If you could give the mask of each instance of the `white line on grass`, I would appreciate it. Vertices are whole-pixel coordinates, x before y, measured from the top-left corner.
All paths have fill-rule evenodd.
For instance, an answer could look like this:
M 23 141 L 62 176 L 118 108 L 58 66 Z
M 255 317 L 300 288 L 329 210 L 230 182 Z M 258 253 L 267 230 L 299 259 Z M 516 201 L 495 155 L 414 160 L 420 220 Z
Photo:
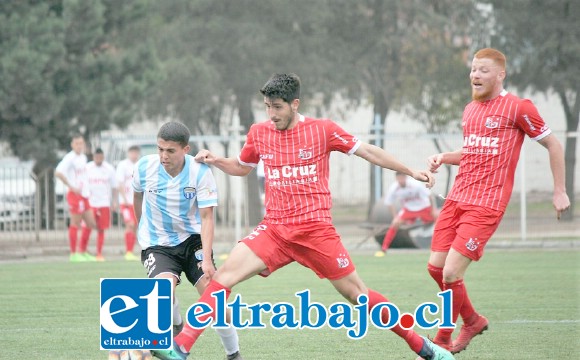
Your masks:
M 536 323 L 541 324 L 545 323 L 546 324 L 553 324 L 574 323 L 580 323 L 580 320 L 538 320 L 520 319 L 516 319 L 518 320 L 513 320 L 501 322 L 499 323 L 514 324 L 532 324 Z

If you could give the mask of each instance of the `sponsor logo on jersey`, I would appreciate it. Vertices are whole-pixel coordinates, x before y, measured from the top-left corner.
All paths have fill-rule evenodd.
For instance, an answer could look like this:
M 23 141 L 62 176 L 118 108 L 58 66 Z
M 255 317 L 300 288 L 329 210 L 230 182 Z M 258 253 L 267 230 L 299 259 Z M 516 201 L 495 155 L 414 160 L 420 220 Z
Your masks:
M 196 195 L 196 189 L 193 187 L 185 187 L 183 190 L 184 197 L 187 199 L 193 199 Z
M 498 154 L 499 143 L 500 137 L 479 136 L 475 134 L 471 134 L 464 137 L 464 152 L 471 154 L 490 154 L 494 155 Z
M 161 194 L 162 190 L 163 189 L 151 188 L 146 190 L 149 191 L 147 192 L 158 195 L 159 194 Z
M 270 159 L 270 160 L 274 158 L 274 155 L 272 154 L 260 154 L 260 159 Z
M 348 144 L 348 141 L 346 140 L 342 137 L 335 131 L 336 132 L 333 132 L 332 136 L 333 136 L 339 140 L 344 144 Z
M 529 118 L 527 114 L 524 114 L 523 117 L 526 122 L 531 130 L 536 130 L 535 126 L 532 123 Z
M 291 185 L 312 183 L 318 181 L 317 164 L 310 164 L 308 165 L 294 166 L 286 165 L 276 169 L 266 168 L 266 176 L 270 186 L 287 186 Z

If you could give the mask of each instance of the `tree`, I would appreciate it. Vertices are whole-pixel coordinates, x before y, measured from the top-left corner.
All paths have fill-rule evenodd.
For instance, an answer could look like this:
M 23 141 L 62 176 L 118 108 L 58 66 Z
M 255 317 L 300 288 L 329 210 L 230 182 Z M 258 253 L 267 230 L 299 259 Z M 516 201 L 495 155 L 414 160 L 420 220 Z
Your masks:
M 489 1 L 493 6 L 493 15 L 497 24 L 497 31 L 491 38 L 492 45 L 502 49 L 507 53 L 509 65 L 508 80 L 523 91 L 527 89 L 543 93 L 554 92 L 560 99 L 566 119 L 566 132 L 571 133 L 577 132 L 580 118 L 580 72 L 577 67 L 580 62 L 580 28 L 577 21 L 580 16 L 580 2 L 571 0 L 549 0 L 543 1 L 531 0 L 507 1 Z M 574 216 L 576 169 L 576 149 L 579 138 L 567 136 L 565 142 L 566 190 L 571 200 L 571 210 L 563 214 L 564 219 L 571 221 Z
M 119 2 L 111 0 L 66 0 L 34 1 L 7 0 L 0 2 L 0 110 L 0 140 L 6 141 L 15 155 L 22 159 L 33 159 L 35 163 L 33 170 L 37 178 L 42 175 L 48 179 L 48 187 L 40 183 L 39 193 L 43 199 L 53 199 L 54 189 L 52 170 L 57 160 L 57 151 L 68 149 L 71 132 L 81 132 L 88 139 L 114 124 L 123 127 L 139 114 L 144 96 L 155 78 L 156 56 L 146 44 L 136 37 L 134 45 L 123 37 L 124 32 L 131 30 L 140 23 L 144 2 L 134 1 Z M 54 204 L 49 200 L 48 224 L 53 224 Z
M 155 65 L 155 56 L 146 43 L 138 42 L 131 46 L 121 41 L 122 30 L 132 27 L 126 20 L 140 21 L 138 17 L 126 15 L 141 7 L 143 3 L 133 1 L 120 4 L 114 1 L 96 0 L 54 0 L 47 2 L 13 0 L 0 2 L 0 52 L 2 56 L 0 60 L 0 139 L 8 142 L 13 153 L 22 159 L 34 159 L 36 173 L 53 165 L 56 161 L 57 150 L 68 148 L 71 133 L 79 131 L 88 137 L 115 124 L 123 128 L 139 113 L 143 97 L 154 79 Z

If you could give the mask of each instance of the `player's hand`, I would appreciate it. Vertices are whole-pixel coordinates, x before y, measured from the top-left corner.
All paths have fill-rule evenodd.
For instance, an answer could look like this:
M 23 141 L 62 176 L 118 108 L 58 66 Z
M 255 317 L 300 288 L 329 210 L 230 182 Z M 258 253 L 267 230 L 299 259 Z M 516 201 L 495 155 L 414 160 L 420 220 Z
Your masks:
M 560 192 L 556 193 L 555 191 L 553 198 L 553 205 L 556 211 L 557 215 L 557 219 L 560 220 L 561 216 L 561 214 L 569 209 L 570 205 L 570 201 L 566 192 Z
M 214 265 L 211 259 L 205 259 L 205 257 L 202 261 L 201 269 L 206 277 L 211 280 L 214 275 L 216 270 Z
M 428 188 L 432 188 L 435 184 L 435 180 L 433 174 L 429 171 L 413 171 L 412 173 L 412 177 L 417 180 L 426 183 L 426 187 Z
M 216 158 L 210 151 L 206 149 L 202 149 L 196 154 L 194 158 L 197 162 L 209 164 L 213 164 L 215 162 Z
M 429 171 L 433 173 L 437 173 L 438 168 L 442 165 L 443 158 L 443 154 L 439 153 L 434 155 L 429 156 L 427 160 Z

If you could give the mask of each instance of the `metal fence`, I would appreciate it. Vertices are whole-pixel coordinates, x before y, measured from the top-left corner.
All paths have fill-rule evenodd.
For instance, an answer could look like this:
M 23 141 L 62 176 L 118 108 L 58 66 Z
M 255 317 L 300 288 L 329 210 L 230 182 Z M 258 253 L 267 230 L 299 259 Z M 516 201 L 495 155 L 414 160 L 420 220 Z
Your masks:
M 68 213 L 64 188 L 60 181 L 55 179 L 52 168 L 36 177 L 31 171 L 31 166 L 0 167 L 0 244 L 27 244 L 39 242 L 67 245 Z M 558 222 L 551 206 L 552 181 L 547 151 L 541 146 L 526 139 L 518 168 L 513 195 L 504 219 L 494 238 L 510 240 L 548 239 L 557 238 L 580 239 L 580 223 L 578 214 L 572 222 Z M 358 157 L 334 153 L 331 157 L 331 183 L 337 227 L 343 222 L 353 224 L 365 221 L 371 196 L 380 196 L 384 191 L 371 195 L 369 188 L 370 178 L 376 174 L 369 164 Z M 427 156 L 437 152 L 431 135 L 420 134 L 388 134 L 383 138 L 385 150 L 412 167 L 425 169 Z M 219 219 L 229 219 L 227 223 L 217 224 L 232 229 L 235 219 L 247 229 L 253 225 L 247 223 L 249 209 L 243 195 L 241 206 L 235 205 L 234 196 L 225 190 L 239 188 L 233 181 L 240 181 L 214 170 L 220 193 L 220 205 L 217 210 Z M 192 141 L 209 145 L 210 149 L 219 154 L 225 154 L 224 144 L 232 144 L 234 137 L 194 137 Z M 447 134 L 436 137 L 447 150 L 458 149 L 462 143 L 462 134 Z M 108 239 L 119 240 L 123 235 L 122 224 L 118 214 L 114 212 L 112 229 L 107 234 Z M 445 196 L 447 174 L 443 171 L 437 175 L 437 183 L 433 190 L 434 194 Z M 394 180 L 394 173 L 383 170 L 382 189 L 386 189 Z M 122 143 L 123 148 L 133 140 L 128 137 L 103 139 L 103 142 Z M 355 134 L 364 141 L 374 141 L 372 137 L 366 134 Z M 235 212 L 235 216 L 221 217 L 225 211 Z M 451 169 L 451 184 L 457 169 Z M 557 134 L 558 138 L 564 143 L 564 133 Z M 580 160 L 580 146 L 576 158 Z M 576 204 L 580 199 L 580 195 L 576 195 Z M 365 230 L 360 229 L 362 238 Z M 231 147 L 229 153 L 235 153 Z M 575 189 L 580 190 L 578 183 Z M 580 176 L 575 176 L 579 182 Z

